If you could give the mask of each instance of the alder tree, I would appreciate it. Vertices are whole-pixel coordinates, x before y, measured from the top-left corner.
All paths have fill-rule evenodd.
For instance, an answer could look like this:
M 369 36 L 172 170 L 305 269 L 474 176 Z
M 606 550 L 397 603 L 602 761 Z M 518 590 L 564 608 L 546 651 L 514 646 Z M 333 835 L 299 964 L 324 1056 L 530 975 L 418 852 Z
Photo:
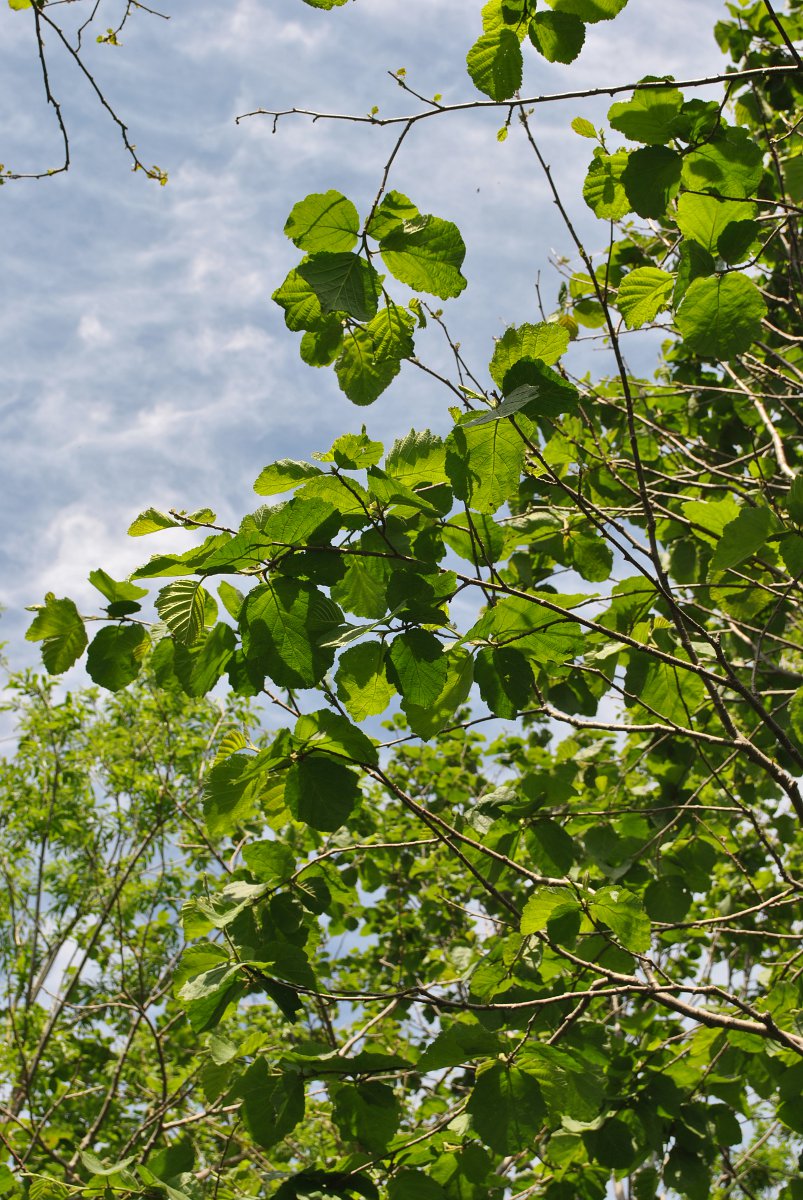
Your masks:
M 43 1115 L 20 1109 L 5 1131 L 9 1186 L 45 1195 L 353 1197 L 419 1200 L 803 1197 L 803 924 L 803 478 L 801 214 L 803 210 L 803 5 L 728 2 L 714 33 L 725 58 L 715 80 L 607 79 L 580 95 L 569 64 L 627 0 L 489 0 L 474 21 L 464 103 L 426 98 L 399 72 L 409 115 L 255 111 L 249 121 L 361 121 L 365 138 L 392 124 L 398 135 L 374 196 L 350 198 L 335 190 L 289 199 L 285 231 L 299 259 L 273 295 L 309 369 L 329 370 L 359 409 L 404 398 L 400 369 L 430 371 L 433 410 L 452 414 L 448 436 L 404 428 L 388 447 L 373 439 L 364 410 L 332 446 L 266 465 L 253 485 L 260 505 L 227 528 L 209 510 L 140 513 L 128 531 L 136 537 L 184 527 L 188 550 L 156 553 L 124 582 L 96 570 L 97 611 L 48 594 L 27 631 L 54 675 L 83 659 L 94 683 L 119 694 L 143 672 L 172 703 L 223 693 L 263 706 L 271 732 L 260 738 L 232 718 L 220 730 L 203 781 L 203 874 L 188 880 L 172 998 L 148 1017 L 169 1061 L 164 1022 L 195 1044 L 184 1082 L 165 1098 L 131 1088 L 142 1132 L 106 1127 L 82 1160 Z M 490 347 L 462 343 L 450 325 L 449 302 L 465 289 L 463 237 L 448 215 L 420 212 L 403 142 L 412 127 L 491 107 L 560 210 L 572 263 L 552 286 L 542 280 L 543 319 L 513 325 Z M 556 97 L 528 93 L 522 66 L 541 57 L 566 66 L 567 122 L 589 148 L 583 195 L 565 195 L 540 143 L 535 115 Z M 608 345 L 612 369 L 606 377 L 574 376 L 569 345 L 588 337 Z M 663 340 L 652 376 L 636 378 L 627 367 L 633 342 Z M 584 96 L 611 96 L 604 129 L 582 116 Z M 430 336 L 448 339 L 450 372 L 427 366 Z M 590 208 L 605 252 L 590 252 L 577 229 Z

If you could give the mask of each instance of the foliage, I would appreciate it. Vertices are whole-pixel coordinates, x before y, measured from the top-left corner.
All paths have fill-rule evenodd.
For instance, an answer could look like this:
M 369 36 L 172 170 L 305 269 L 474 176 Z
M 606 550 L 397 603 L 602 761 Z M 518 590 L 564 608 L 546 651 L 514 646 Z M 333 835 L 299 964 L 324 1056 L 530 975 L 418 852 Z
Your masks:
M 269 502 L 226 529 L 210 514 L 142 513 L 133 534 L 183 524 L 194 538 L 185 554 L 156 554 L 124 584 L 102 577 L 106 623 L 89 645 L 86 668 L 98 683 L 119 690 L 145 660 L 166 696 L 203 696 L 224 678 L 235 695 L 267 697 L 283 722 L 259 748 L 227 734 L 205 779 L 204 815 L 218 865 L 209 894 L 189 894 L 174 994 L 198 1043 L 198 1142 L 222 1136 L 246 1170 L 199 1167 L 190 1188 L 214 1179 L 214 1193 L 475 1200 L 496 1195 L 603 1198 L 611 1181 L 618 1196 L 800 1196 L 802 1038 L 799 958 L 803 739 L 800 578 L 803 573 L 803 486 L 800 482 L 800 120 L 803 14 L 795 1 L 780 16 L 769 2 L 730 4 L 715 36 L 733 64 L 722 101 L 662 78 L 619 89 L 604 132 L 579 116 L 573 130 L 594 144 L 582 198 L 610 235 L 605 254 L 588 253 L 533 132 L 534 101 L 520 99 L 524 49 L 564 63 L 625 0 L 489 0 L 466 67 L 487 103 L 497 104 L 551 190 L 577 255 L 551 316 L 509 329 L 493 349 L 486 378 L 455 340 L 449 436 L 412 430 L 386 450 L 362 428 L 306 461 L 269 463 L 254 486 Z M 411 125 L 466 107 L 418 99 L 423 107 L 404 119 L 377 199 L 367 212 L 336 191 L 310 195 L 294 206 L 284 230 L 304 256 L 274 294 L 310 366 L 333 366 L 343 392 L 358 405 L 371 405 L 417 355 L 426 322 L 446 328 L 439 308 L 464 288 L 462 238 L 454 225 L 386 185 Z M 70 600 L 47 596 L 29 630 L 53 672 L 71 665 L 86 645 L 85 619 Z M 576 337 L 604 338 L 616 367 L 610 379 L 573 378 L 565 353 Z M 624 350 L 642 328 L 666 339 L 654 379 L 633 378 Z M 148 1160 L 116 1186 L 176 1194 Z M 100 1188 L 98 1171 L 48 1166 L 68 1190 Z M 137 589 L 159 579 L 154 626 Z

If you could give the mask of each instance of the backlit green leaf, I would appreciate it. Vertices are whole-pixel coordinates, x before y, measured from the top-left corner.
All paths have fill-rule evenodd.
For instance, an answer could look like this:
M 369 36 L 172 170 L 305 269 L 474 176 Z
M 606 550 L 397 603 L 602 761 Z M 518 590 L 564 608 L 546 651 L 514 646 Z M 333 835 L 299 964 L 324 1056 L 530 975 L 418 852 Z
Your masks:
M 727 359 L 746 351 L 760 334 L 762 321 L 767 313 L 766 303 L 755 283 L 745 274 L 736 272 L 709 278 L 698 278 L 691 282 L 676 317 L 676 323 L 688 348 L 705 357 Z
M 503 27 L 490 32 L 484 33 L 471 48 L 467 57 L 468 73 L 478 90 L 496 101 L 507 100 L 521 87 L 523 66 L 522 54 L 518 37 L 509 29 Z
M 466 249 L 460 232 L 452 222 L 429 215 L 422 215 L 395 227 L 381 239 L 379 246 L 383 261 L 395 278 L 418 291 L 433 294 L 443 299 L 456 297 L 464 290 L 467 282 L 461 272 Z
M 325 193 L 312 194 L 294 206 L 284 228 L 285 234 L 300 248 L 310 253 L 322 251 L 337 252 L 351 251 L 357 241 L 359 230 L 359 216 L 353 204 L 339 192 L 331 190 Z

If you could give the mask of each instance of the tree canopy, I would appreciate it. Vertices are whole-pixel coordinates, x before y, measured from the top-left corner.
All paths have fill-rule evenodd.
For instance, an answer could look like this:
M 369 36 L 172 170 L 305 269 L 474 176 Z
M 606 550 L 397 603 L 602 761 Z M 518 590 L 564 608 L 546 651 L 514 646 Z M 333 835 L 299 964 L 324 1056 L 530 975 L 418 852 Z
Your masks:
M 285 231 L 300 259 L 272 295 L 310 368 L 331 369 L 354 406 L 403 402 L 402 363 L 427 372 L 452 413 L 449 436 L 407 429 L 387 448 L 359 420 L 329 447 L 266 465 L 253 486 L 263 503 L 230 528 L 206 510 L 140 513 L 128 532 L 137 537 L 184 527 L 189 550 L 155 554 L 124 582 L 96 570 L 97 612 L 48 593 L 27 630 L 53 675 L 84 659 L 89 676 L 126 710 L 125 689 L 143 678 L 190 740 L 197 703 L 214 690 L 266 708 L 269 734 L 257 738 L 236 706 L 225 715 L 204 773 L 197 875 L 180 874 L 184 946 L 168 1000 L 147 1017 L 176 1086 L 127 1085 L 128 1113 L 98 1127 L 77 1157 L 69 1105 L 17 1107 L 7 1131 L 8 1186 L 47 1195 L 363 1197 L 367 1200 L 644 1197 L 801 1197 L 803 1042 L 801 964 L 803 709 L 803 487 L 800 216 L 803 197 L 801 3 L 728 3 L 714 32 L 727 64 L 720 81 L 600 80 L 612 103 L 604 129 L 576 115 L 572 135 L 587 140 L 590 160 L 581 196 L 566 196 L 540 144 L 535 113 L 556 97 L 524 94 L 524 56 L 567 64 L 566 102 L 580 103 L 569 68 L 597 23 L 615 19 L 627 0 L 488 0 L 466 63 L 475 98 L 456 105 L 419 95 L 399 72 L 409 115 L 261 113 L 261 120 L 346 119 L 399 129 L 374 199 L 366 207 L 332 189 L 290 203 Z M 414 125 L 490 105 L 548 187 L 572 247 L 551 308 L 506 330 L 491 348 L 461 345 L 449 330 L 448 303 L 465 289 L 463 236 L 448 216 L 421 212 L 404 168 L 404 138 Z M 566 352 L 579 339 L 598 340 L 613 356 L 608 377 L 575 376 Z M 454 369 L 436 372 L 416 348 L 429 325 L 447 337 Z M 651 378 L 630 372 L 630 345 L 644 335 L 662 347 Z M 174 942 L 145 933 L 157 983 L 161 987 Z M 599 219 L 601 254 L 584 244 L 575 214 L 583 204 Z M 37 933 L 22 978 L 38 979 L 47 958 Z M 156 894 L 152 922 L 166 923 L 175 895 Z

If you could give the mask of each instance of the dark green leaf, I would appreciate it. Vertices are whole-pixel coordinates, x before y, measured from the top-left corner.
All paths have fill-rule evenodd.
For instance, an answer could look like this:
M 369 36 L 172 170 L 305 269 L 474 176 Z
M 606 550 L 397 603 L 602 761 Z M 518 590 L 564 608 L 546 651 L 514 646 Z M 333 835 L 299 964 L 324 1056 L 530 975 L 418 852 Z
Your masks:
M 336 253 L 319 252 L 313 255 L 299 266 L 297 273 L 309 286 L 315 294 L 323 312 L 344 312 L 358 321 L 368 321 L 376 315 L 381 283 L 381 278 L 370 264 L 359 255 L 344 252 Z
M 293 764 L 287 774 L 285 792 L 285 803 L 296 818 L 314 829 L 325 832 L 332 832 L 338 829 L 345 823 L 360 799 L 360 792 L 357 776 L 348 768 L 334 761 L 312 755 Z
M 98 632 L 89 646 L 87 657 L 87 671 L 94 682 L 114 692 L 124 688 L 136 678 L 150 643 L 150 639 L 145 629 L 137 625 L 115 625 L 106 627 Z

